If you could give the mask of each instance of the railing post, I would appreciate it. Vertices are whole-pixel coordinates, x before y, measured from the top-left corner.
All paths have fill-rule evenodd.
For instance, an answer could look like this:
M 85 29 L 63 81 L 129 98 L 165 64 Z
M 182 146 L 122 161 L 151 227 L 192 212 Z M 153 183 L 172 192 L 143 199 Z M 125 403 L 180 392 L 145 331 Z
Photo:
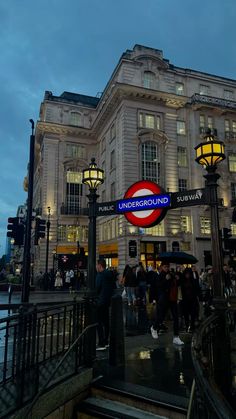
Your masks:
M 39 368 L 36 355 L 36 350 L 37 330 L 37 306 L 35 303 L 33 307 L 32 318 L 32 344 L 31 357 L 30 366 L 33 370 L 32 374 L 33 396 L 37 395 L 39 384 Z
M 23 403 L 24 391 L 25 371 L 23 367 L 23 360 L 24 356 L 23 351 L 25 335 L 25 311 L 23 306 L 19 306 L 19 315 L 17 331 L 17 338 L 16 361 L 16 387 L 17 391 L 16 402 L 17 409 L 21 407 Z
M 96 328 L 91 328 L 86 335 L 83 340 L 84 344 L 84 362 L 87 367 L 91 367 L 96 355 Z M 85 327 L 92 324 L 96 323 L 96 305 L 93 297 L 87 297 L 85 300 Z

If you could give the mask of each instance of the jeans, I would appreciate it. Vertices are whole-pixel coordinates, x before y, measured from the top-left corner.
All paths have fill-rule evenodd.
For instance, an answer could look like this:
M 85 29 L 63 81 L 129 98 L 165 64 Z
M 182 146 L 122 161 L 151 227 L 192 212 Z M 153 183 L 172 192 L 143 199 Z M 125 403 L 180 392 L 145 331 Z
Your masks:
M 135 291 L 135 287 L 127 287 L 126 289 L 127 293 L 128 303 L 131 303 L 135 301 L 136 300 Z

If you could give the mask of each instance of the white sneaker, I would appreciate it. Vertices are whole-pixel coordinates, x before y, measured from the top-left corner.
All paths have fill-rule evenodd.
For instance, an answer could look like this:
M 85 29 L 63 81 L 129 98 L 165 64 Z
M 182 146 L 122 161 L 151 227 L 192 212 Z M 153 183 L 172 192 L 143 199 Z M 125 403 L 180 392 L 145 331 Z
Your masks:
M 151 334 L 153 339 L 158 339 L 158 335 L 157 330 L 154 329 L 152 325 L 151 327 L 150 331 L 151 329 Z
M 175 336 L 173 339 L 173 344 L 178 345 L 184 345 L 184 343 L 180 338 Z

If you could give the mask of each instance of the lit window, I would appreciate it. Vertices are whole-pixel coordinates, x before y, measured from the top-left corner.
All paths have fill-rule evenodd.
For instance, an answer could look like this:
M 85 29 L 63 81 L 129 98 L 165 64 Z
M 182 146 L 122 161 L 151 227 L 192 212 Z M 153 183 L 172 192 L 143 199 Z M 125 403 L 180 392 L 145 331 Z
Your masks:
M 230 226 L 231 232 L 234 237 L 236 234 L 236 224 L 234 223 L 233 222 Z
M 229 161 L 229 171 L 232 172 L 236 172 L 236 154 L 234 153 L 231 154 L 230 153 L 228 157 Z
M 161 222 L 161 223 L 153 227 L 148 228 L 144 228 L 144 234 L 155 236 L 163 236 L 165 235 L 164 230 L 164 222 Z
M 200 87 L 199 91 L 200 95 L 209 95 L 209 93 L 210 89 L 208 85 L 200 85 Z
M 233 133 L 236 133 L 236 121 L 232 121 L 232 129 Z
M 76 112 L 71 112 L 70 115 L 70 124 L 73 125 L 78 126 L 82 125 L 82 118 L 80 113 Z
M 208 116 L 207 120 L 208 126 L 207 124 L 208 128 L 212 129 L 213 127 L 213 118 L 210 116 Z
M 111 170 L 115 168 L 115 150 L 112 150 L 111 154 L 110 155 L 110 168 Z
M 153 181 L 158 183 L 159 180 L 160 164 L 158 153 L 158 147 L 155 143 L 151 142 L 146 142 L 142 144 L 142 179 L 147 180 Z
M 187 180 L 185 179 L 179 179 L 178 184 L 179 182 L 179 190 L 180 192 L 183 191 L 187 190 Z
M 236 183 L 231 183 L 231 192 L 232 200 L 236 199 Z
M 82 172 L 72 171 L 73 170 L 68 170 L 66 174 L 66 213 L 68 214 L 75 215 L 79 214 L 80 206 L 80 198 L 82 195 Z
M 144 72 L 143 81 L 143 85 L 145 88 L 154 89 L 155 87 L 155 74 L 149 71 L 145 71 L 147 72 Z
M 176 90 L 176 94 L 179 95 L 183 95 L 184 93 L 184 87 L 183 83 L 178 83 L 178 81 L 175 85 Z
M 184 147 L 180 147 L 179 145 L 177 149 L 178 157 L 177 155 L 178 161 L 178 166 L 182 167 L 186 167 L 187 165 L 187 149 Z
M 200 128 L 204 128 L 205 126 L 205 116 L 204 115 L 200 115 L 199 121 L 200 125 Z
M 160 129 L 160 117 L 157 115 L 143 113 L 139 113 L 139 127 L 141 128 Z
M 190 216 L 182 216 L 180 217 L 181 231 L 182 231 L 186 233 L 188 233 L 192 231 L 191 226 L 191 220 Z
M 186 134 L 186 130 L 185 123 L 184 121 L 177 121 L 177 134 L 184 135 Z
M 70 158 L 80 158 L 85 159 L 86 157 L 86 149 L 84 146 L 75 144 L 67 144 L 66 147 L 66 156 Z
M 201 234 L 210 234 L 211 232 L 211 223 L 210 218 L 201 216 L 200 219 L 200 230 Z
M 230 130 L 230 121 L 229 120 L 225 120 L 224 122 L 225 128 L 225 132 L 229 132 Z
M 186 242 L 182 241 L 181 244 L 181 250 L 184 251 L 190 251 L 191 249 L 191 244 L 190 242 Z
M 70 242 L 74 242 L 74 243 L 78 241 L 81 242 L 87 242 L 88 240 L 88 228 L 87 226 L 69 225 L 59 225 L 58 228 L 57 232 L 58 236 L 58 241 Z
M 233 91 L 228 90 L 224 90 L 224 98 L 228 100 L 232 100 L 234 99 L 234 95 Z

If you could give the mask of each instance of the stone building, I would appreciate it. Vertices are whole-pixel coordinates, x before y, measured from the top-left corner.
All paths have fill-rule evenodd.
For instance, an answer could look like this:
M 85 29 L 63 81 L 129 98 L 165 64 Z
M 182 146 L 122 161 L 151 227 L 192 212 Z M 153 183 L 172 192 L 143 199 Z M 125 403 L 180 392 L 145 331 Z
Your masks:
M 162 51 L 135 44 L 133 50 L 127 50 L 121 57 L 101 96 L 95 97 L 66 92 L 57 97 L 46 90 L 40 110 L 40 116 L 36 128 L 36 155 L 34 185 L 34 207 L 43 218 L 47 219 L 47 208 L 50 207 L 50 228 L 49 267 L 52 267 L 53 259 L 52 252 L 64 256 L 64 260 L 76 261 L 78 244 L 87 252 L 87 216 L 83 216 L 83 210 L 87 205 L 86 188 L 81 182 L 81 170 L 89 165 L 91 157 L 96 157 L 96 162 L 105 172 L 105 181 L 98 191 L 101 203 L 123 198 L 125 192 L 131 184 L 142 179 L 152 180 L 170 192 L 182 191 L 204 187 L 204 170 L 195 161 L 195 146 L 202 141 L 206 128 L 216 129 L 219 140 L 224 140 L 226 147 L 226 159 L 219 167 L 220 227 L 230 227 L 232 214 L 231 201 L 236 199 L 236 81 L 222 77 L 193 70 L 176 67 L 163 57 Z M 142 229 L 129 225 L 123 215 L 99 217 L 97 232 L 97 254 L 105 257 L 109 265 L 116 266 L 121 271 L 126 263 L 136 263 L 141 260 L 147 265 L 156 263 L 158 252 L 166 250 L 182 250 L 193 254 L 199 259 L 199 268 L 210 262 L 210 209 L 204 205 L 171 210 L 160 224 L 152 228 Z M 43 238 L 35 249 L 35 269 L 43 269 L 45 265 L 46 247 Z M 137 241 L 137 258 L 129 258 L 129 240 Z

